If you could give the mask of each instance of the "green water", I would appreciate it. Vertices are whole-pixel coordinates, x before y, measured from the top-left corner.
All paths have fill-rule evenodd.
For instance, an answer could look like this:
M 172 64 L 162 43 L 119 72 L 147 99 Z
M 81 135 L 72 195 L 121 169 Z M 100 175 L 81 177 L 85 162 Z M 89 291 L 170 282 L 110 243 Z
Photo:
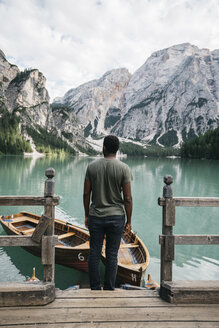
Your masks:
M 173 189 L 174 196 L 191 197 L 219 197 L 219 162 L 207 160 L 160 159 L 140 158 L 128 158 L 123 160 L 130 166 L 133 176 L 132 188 L 134 205 L 132 227 L 148 248 L 150 255 L 150 263 L 147 271 L 153 278 L 159 282 L 160 276 L 160 256 L 159 235 L 162 229 L 162 209 L 157 203 L 158 197 L 162 196 L 163 176 L 170 173 L 174 178 Z M 52 167 L 56 169 L 55 184 L 55 193 L 60 196 L 60 204 L 56 209 L 56 217 L 76 224 L 83 225 L 84 217 L 82 202 L 82 197 L 84 176 L 87 165 L 93 158 L 84 157 L 78 158 L 53 159 L 49 158 L 26 158 L 15 156 L 0 157 L 0 195 L 43 195 L 44 190 L 45 172 L 47 168 Z M 175 259 L 173 266 L 173 279 L 193 279 L 214 280 L 219 279 L 219 246 L 175 246 Z M 38 278 L 42 279 L 42 267 L 40 259 L 28 253 L 20 247 L 0 247 L 0 281 L 24 281 L 31 276 L 33 267 L 35 267 Z M 219 208 L 176 208 L 176 225 L 173 232 L 180 234 L 219 234 Z M 88 275 L 56 264 L 55 278 L 57 287 L 63 289 L 79 283 L 83 285 L 88 285 Z M 0 215 L 8 215 L 24 210 L 39 214 L 43 213 L 43 207 L 0 207 Z M 0 234 L 6 234 L 0 226 Z

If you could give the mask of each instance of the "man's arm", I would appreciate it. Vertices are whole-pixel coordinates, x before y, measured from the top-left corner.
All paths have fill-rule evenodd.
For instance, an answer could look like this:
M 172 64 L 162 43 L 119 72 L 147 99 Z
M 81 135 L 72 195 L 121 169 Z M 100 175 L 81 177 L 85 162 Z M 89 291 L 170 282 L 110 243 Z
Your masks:
M 131 183 L 130 182 L 123 184 L 123 188 L 122 186 L 123 191 L 124 205 L 126 213 L 127 221 L 125 227 L 127 230 L 131 230 L 131 223 L 132 209 L 133 205 L 132 200 L 131 187 Z
M 87 229 L 88 227 L 88 222 L 89 208 L 90 202 L 91 188 L 91 184 L 89 180 L 85 179 L 84 183 L 83 200 L 85 215 L 85 225 Z

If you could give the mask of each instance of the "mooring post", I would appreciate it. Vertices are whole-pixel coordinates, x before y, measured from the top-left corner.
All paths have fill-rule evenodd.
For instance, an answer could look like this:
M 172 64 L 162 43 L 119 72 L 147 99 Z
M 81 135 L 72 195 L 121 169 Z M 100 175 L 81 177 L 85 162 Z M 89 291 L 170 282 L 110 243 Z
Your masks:
M 164 203 L 163 207 L 162 226 L 161 252 L 161 276 L 160 281 L 172 281 L 172 262 L 174 259 L 174 244 L 173 227 L 175 224 L 175 202 L 173 198 L 173 194 L 171 186 L 173 182 L 173 177 L 167 174 L 164 178 L 165 187 L 164 185 L 163 189 L 163 193 Z
M 42 263 L 44 266 L 44 272 L 43 281 L 46 282 L 54 282 L 54 277 L 55 255 L 55 248 L 53 244 L 54 227 L 55 211 L 55 207 L 53 201 L 55 182 L 53 179 L 55 175 L 55 169 L 51 168 L 50 168 L 45 171 L 45 175 L 47 176 L 47 180 L 45 182 L 44 196 L 46 199 L 46 203 L 44 209 L 44 213 L 47 217 L 51 218 L 51 221 L 47 228 L 45 232 L 45 236 L 43 236 L 42 241 Z

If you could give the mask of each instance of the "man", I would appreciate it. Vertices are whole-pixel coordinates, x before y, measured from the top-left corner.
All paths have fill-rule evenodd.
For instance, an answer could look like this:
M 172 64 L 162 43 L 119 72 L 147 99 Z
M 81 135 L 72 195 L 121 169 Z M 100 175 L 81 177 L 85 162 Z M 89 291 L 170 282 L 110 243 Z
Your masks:
M 115 136 L 109 135 L 104 138 L 103 147 L 103 153 L 104 157 L 95 161 L 88 165 L 84 185 L 84 192 L 83 197 L 85 213 L 85 226 L 89 229 L 90 235 L 89 275 L 90 279 L 90 286 L 92 290 L 97 290 L 101 289 L 100 280 L 100 273 L 99 266 L 104 238 L 106 238 L 106 266 L 104 280 L 104 290 L 114 290 L 117 271 L 117 258 L 121 240 L 122 233 L 124 228 L 130 231 L 131 227 L 132 203 L 131 186 L 130 182 L 132 177 L 129 167 L 127 165 L 116 159 L 116 154 L 119 148 L 119 139 Z M 90 199 L 92 195 L 92 202 L 90 206 Z M 127 220 L 125 224 L 125 212 Z

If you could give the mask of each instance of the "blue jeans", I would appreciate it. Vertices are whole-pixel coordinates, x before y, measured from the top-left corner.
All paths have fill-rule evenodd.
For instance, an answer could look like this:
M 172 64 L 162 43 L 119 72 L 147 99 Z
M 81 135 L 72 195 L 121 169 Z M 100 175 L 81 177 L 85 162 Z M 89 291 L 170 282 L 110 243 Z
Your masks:
M 90 283 L 91 290 L 97 290 L 101 289 L 100 269 L 99 266 L 101 255 L 104 237 L 106 234 L 106 263 L 104 281 L 104 290 L 114 290 L 117 272 L 117 263 L 118 251 L 120 246 L 121 238 L 125 222 L 125 216 L 109 216 L 100 218 L 93 216 L 89 216 L 88 222 L 88 226 L 90 234 L 90 251 L 88 263 Z

